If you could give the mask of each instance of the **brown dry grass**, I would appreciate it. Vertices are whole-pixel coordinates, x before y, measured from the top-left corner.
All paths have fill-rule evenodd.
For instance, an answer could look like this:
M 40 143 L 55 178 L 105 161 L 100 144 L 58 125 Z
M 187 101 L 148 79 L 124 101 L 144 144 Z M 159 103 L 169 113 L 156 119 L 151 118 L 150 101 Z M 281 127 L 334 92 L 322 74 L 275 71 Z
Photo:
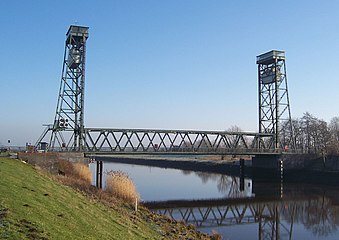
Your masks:
M 127 174 L 120 171 L 111 171 L 107 173 L 106 186 L 106 191 L 110 193 L 114 196 L 116 197 L 124 200 L 131 204 L 135 203 L 136 199 L 137 199 L 138 203 L 140 200 L 140 196 L 136 189 L 136 188 L 133 181 L 131 180 Z
M 70 161 L 64 160 L 58 160 L 58 174 L 61 175 L 69 177 L 77 178 L 82 180 L 89 184 L 91 184 L 92 176 L 91 172 L 88 166 L 88 165 L 81 163 L 71 163 Z
M 92 179 L 92 175 L 90 170 L 88 166 L 88 165 L 83 164 L 79 163 L 75 163 L 74 165 L 73 163 L 74 173 L 75 175 L 82 179 L 90 184 Z
M 63 184 L 71 187 L 83 193 L 93 199 L 96 199 L 102 202 L 111 207 L 113 207 L 117 210 L 120 210 L 120 207 L 114 207 L 119 205 L 120 200 L 115 197 L 111 194 L 102 190 L 97 188 L 91 184 L 91 173 L 89 168 L 87 165 L 78 163 L 74 164 L 67 160 L 62 159 L 58 159 L 54 161 L 50 161 L 48 164 L 45 162 L 39 164 L 35 164 L 35 169 L 43 175 L 45 170 L 52 173 L 51 178 L 55 179 Z
M 212 229 L 211 239 L 214 240 L 222 240 L 222 237 L 217 231 L 213 230 Z
M 61 159 L 57 160 L 57 169 L 58 174 L 66 176 L 70 176 L 73 175 L 74 171 L 74 169 L 73 165 L 70 161 Z M 43 168 L 44 168 L 44 166 L 40 166 Z

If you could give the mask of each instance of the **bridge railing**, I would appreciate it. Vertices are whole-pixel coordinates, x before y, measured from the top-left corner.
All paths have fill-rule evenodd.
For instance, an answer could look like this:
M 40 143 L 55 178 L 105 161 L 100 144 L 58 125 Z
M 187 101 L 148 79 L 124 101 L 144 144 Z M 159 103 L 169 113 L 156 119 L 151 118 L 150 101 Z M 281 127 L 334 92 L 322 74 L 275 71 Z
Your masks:
M 173 154 L 177 153 L 180 154 L 243 154 L 266 153 L 275 153 L 276 151 L 273 147 L 273 135 L 265 133 L 236 132 L 218 131 L 196 131 L 174 130 L 129 129 L 108 129 L 86 128 L 84 137 L 85 141 L 85 151 L 88 152 L 129 154 L 133 153 L 140 154 L 144 153 L 155 154 L 164 154 L 168 153 Z

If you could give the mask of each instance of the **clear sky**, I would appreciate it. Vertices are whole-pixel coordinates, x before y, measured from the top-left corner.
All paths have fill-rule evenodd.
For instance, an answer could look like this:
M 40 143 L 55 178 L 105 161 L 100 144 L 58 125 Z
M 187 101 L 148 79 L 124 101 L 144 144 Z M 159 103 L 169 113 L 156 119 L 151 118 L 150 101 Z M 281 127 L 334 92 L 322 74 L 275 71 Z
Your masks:
M 258 131 L 258 101 L 256 56 L 272 49 L 285 50 L 292 117 L 299 118 L 306 111 L 326 121 L 339 114 L 339 1 L 291 0 L 286 1 L 166 0 L 59 1 L 38 0 L 0 1 L 0 85 L 1 92 L 0 143 L 6 145 L 9 138 L 12 146 L 35 142 L 44 129 L 42 124 L 53 123 L 61 75 L 66 30 L 72 24 L 88 26 L 90 35 L 87 44 L 85 103 L 85 127 L 180 129 L 225 130 L 235 125 L 246 131 Z

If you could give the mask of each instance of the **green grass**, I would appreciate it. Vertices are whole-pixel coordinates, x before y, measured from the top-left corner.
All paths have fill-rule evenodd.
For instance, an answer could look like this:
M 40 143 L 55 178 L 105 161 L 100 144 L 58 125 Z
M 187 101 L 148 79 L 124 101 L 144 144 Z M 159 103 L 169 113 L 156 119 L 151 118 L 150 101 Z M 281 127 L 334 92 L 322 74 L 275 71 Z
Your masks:
M 0 157 L 9 157 L 10 156 L 9 152 L 0 152 Z
M 160 237 L 151 225 L 143 221 L 136 221 L 130 216 L 134 213 L 128 213 L 128 209 L 123 210 L 126 214 L 120 214 L 115 210 L 104 205 L 98 202 L 93 198 L 87 197 L 69 187 L 62 185 L 45 174 L 40 173 L 31 166 L 16 160 L 5 158 L 0 158 L 0 239 L 159 239 Z

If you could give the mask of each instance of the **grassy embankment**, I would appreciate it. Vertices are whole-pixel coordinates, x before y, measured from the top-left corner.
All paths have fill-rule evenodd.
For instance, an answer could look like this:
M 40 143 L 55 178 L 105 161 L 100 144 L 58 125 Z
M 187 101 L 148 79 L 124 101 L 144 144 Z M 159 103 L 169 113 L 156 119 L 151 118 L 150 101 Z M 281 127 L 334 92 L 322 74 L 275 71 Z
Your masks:
M 24 164 L 19 161 L 4 158 L 0 158 L 0 219 L 0 239 L 4 238 L 13 239 L 124 239 L 143 239 L 147 238 L 154 239 L 158 237 L 157 233 L 149 226 L 145 223 L 139 222 L 134 222 L 129 218 L 119 214 L 115 211 L 75 191 L 69 187 L 61 185 L 50 178 L 37 172 L 32 166 Z
M 107 195 L 100 190 L 87 186 L 75 179 L 59 176 L 55 176 L 14 159 L 0 158 L 0 239 L 180 239 L 210 239 L 205 235 L 196 232 L 194 228 L 186 226 L 182 223 L 173 221 L 151 213 L 147 209 L 141 208 L 136 214 L 131 206 Z M 70 186 L 65 186 L 61 182 Z

